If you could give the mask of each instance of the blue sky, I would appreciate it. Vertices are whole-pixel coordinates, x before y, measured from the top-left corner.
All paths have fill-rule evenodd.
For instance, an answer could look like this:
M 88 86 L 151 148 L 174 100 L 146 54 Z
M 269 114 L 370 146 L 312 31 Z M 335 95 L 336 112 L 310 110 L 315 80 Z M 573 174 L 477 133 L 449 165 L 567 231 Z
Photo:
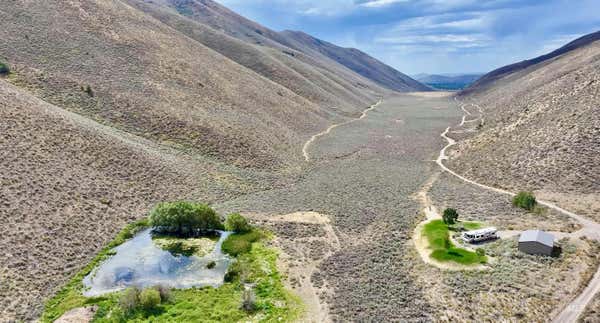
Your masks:
M 295 0 L 216 0 L 231 9 L 274 30 L 302 30 L 317 37 L 341 46 L 358 48 L 407 74 L 426 73 L 452 73 L 485 72 L 501 66 L 548 52 L 580 36 L 600 29 L 600 0 L 547 0 L 543 1 L 489 0 Z

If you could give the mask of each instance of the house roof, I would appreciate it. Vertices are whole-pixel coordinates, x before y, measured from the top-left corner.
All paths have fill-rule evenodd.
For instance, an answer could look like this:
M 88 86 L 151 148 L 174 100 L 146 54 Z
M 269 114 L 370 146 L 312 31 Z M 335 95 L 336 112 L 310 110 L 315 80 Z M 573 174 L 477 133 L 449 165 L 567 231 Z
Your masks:
M 546 245 L 550 247 L 553 247 L 554 241 L 554 236 L 550 234 L 540 230 L 527 230 L 522 233 L 519 239 L 519 242 L 537 242 Z

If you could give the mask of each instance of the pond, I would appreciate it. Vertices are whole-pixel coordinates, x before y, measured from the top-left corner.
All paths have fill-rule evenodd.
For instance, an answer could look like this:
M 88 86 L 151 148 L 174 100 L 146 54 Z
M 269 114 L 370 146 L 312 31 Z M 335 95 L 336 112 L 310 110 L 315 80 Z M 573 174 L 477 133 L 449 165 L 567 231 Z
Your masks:
M 218 287 L 223 283 L 225 274 L 231 261 L 230 257 L 222 253 L 221 248 L 222 243 L 232 232 L 219 231 L 220 237 L 212 251 L 203 257 L 179 255 L 175 255 L 168 251 L 162 249 L 153 242 L 152 238 L 151 229 L 146 229 L 114 249 L 116 253 L 85 277 L 83 281 L 85 287 L 83 295 L 88 297 L 100 295 L 125 289 L 130 286 L 135 286 L 141 288 L 158 285 L 174 288 L 186 288 L 207 286 Z M 206 264 L 215 261 L 215 266 L 209 269 Z

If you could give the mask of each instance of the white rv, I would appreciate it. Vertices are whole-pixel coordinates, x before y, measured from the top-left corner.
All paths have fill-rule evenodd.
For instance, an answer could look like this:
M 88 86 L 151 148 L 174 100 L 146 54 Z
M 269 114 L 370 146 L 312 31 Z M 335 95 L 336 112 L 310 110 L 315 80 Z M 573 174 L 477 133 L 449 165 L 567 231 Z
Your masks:
M 461 236 L 463 240 L 468 243 L 472 243 L 484 241 L 498 238 L 497 233 L 497 229 L 494 227 L 486 228 L 475 230 L 463 232 Z

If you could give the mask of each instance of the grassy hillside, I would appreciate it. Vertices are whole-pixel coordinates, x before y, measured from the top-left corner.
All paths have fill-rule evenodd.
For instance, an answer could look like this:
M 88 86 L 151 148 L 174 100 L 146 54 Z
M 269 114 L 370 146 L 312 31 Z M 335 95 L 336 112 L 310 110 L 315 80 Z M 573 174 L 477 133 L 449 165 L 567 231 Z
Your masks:
M 384 92 L 385 90 L 365 80 L 361 80 L 356 77 L 347 77 L 338 70 L 325 68 L 323 63 L 318 63 L 315 59 L 293 49 L 257 45 L 214 29 L 204 23 L 195 13 L 205 13 L 198 4 L 191 2 L 186 6 L 187 10 L 183 10 L 182 5 L 176 6 L 171 2 L 164 4 L 134 0 L 128 0 L 129 3 L 193 39 L 229 58 L 233 61 L 290 90 L 296 94 L 320 106 L 325 113 L 335 114 L 339 113 L 352 114 L 376 100 L 376 92 Z
M 0 14 L 2 21 L 0 50 L 11 65 L 16 76 L 14 83 L 26 88 L 47 101 L 102 122 L 153 140 L 191 149 L 242 166 L 275 168 L 291 165 L 300 160 L 300 147 L 303 139 L 328 125 L 327 115 L 314 103 L 238 64 L 138 10 L 119 1 L 85 1 L 65 4 L 57 1 L 32 2 L 24 1 L 4 8 Z
M 0 113 L 0 185 L 1 208 L 0 213 L 1 245 L 4 251 L 0 255 L 0 275 L 3 287 L 0 299 L 0 318 L 32 320 L 40 313 L 43 301 L 98 252 L 127 222 L 145 215 L 157 201 L 188 198 L 210 201 L 220 200 L 262 188 L 256 185 L 261 178 L 205 158 L 188 156 L 138 137 L 102 125 L 47 103 L 0 79 L 0 101 L 4 103 Z
M 586 35 L 585 35 L 551 52 L 532 59 L 526 60 L 498 68 L 484 75 L 471 85 L 469 90 L 481 89 L 494 84 L 495 81 L 501 79 L 501 78 L 526 69 L 537 64 L 553 59 L 571 51 L 587 45 L 596 41 L 600 40 L 600 31 Z
M 358 50 L 339 47 L 300 32 L 276 32 L 247 19 L 210 0 L 159 0 L 158 3 L 172 7 L 182 14 L 224 33 L 248 43 L 263 47 L 269 47 L 289 53 L 299 52 L 305 54 L 296 58 L 325 70 L 346 80 L 350 80 L 353 87 L 375 89 L 379 86 L 398 91 L 408 91 L 429 90 L 429 88 Z
M 357 49 L 351 48 L 343 48 L 322 40 L 317 39 L 305 33 L 297 31 L 283 31 L 281 34 L 285 39 L 284 43 L 291 47 L 316 56 L 323 56 L 329 59 L 347 67 L 353 71 L 385 87 L 393 90 L 402 92 L 419 91 L 429 91 L 432 89 L 428 87 Z
M 460 172 L 488 184 L 519 190 L 535 190 L 541 193 L 542 197 L 556 200 L 578 212 L 596 217 L 600 206 L 596 202 L 600 196 L 600 161 L 598 157 L 600 116 L 600 40 L 571 50 L 553 58 L 502 77 L 484 88 L 466 92 L 462 100 L 477 102 L 484 110 L 485 123 L 478 134 L 463 142 L 459 147 L 460 155 L 451 164 Z

